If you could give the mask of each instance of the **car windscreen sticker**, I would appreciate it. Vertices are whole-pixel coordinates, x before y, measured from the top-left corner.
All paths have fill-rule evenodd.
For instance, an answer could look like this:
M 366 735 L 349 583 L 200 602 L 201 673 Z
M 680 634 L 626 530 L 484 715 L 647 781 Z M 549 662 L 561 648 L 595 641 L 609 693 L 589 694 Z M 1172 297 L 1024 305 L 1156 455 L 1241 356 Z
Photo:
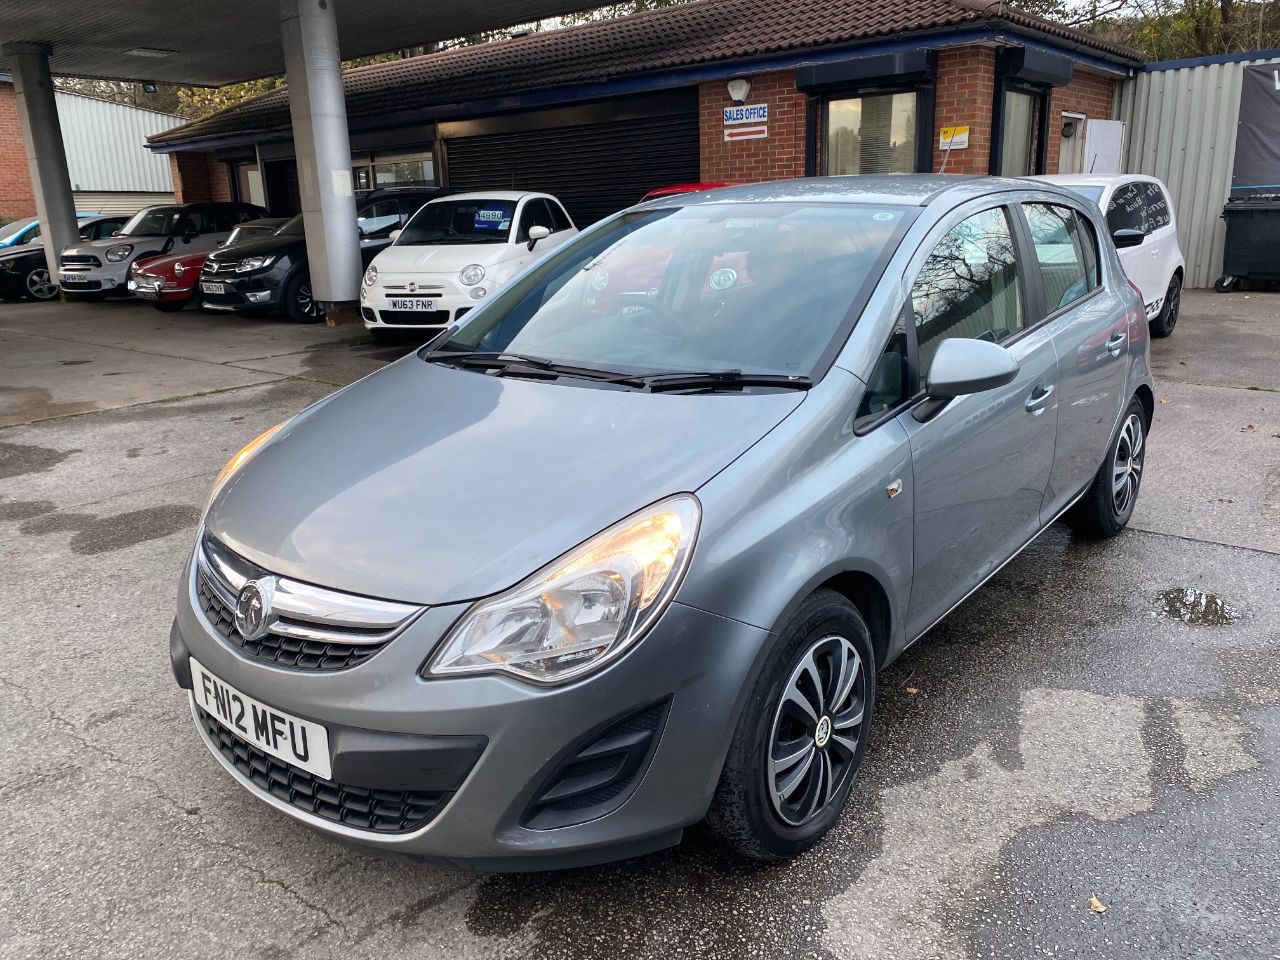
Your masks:
M 509 228 L 510 222 L 503 207 L 481 207 L 475 211 L 473 227 L 478 230 L 497 231 Z

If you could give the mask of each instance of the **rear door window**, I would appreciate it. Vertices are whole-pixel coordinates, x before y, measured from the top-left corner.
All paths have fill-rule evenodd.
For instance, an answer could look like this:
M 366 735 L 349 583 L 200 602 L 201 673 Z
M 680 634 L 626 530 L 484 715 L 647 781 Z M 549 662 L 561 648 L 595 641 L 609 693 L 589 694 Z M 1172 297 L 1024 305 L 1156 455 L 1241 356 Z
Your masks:
M 1107 211 L 1108 227 L 1112 234 L 1121 229 L 1137 230 L 1143 233 L 1148 233 L 1145 192 L 1141 184 L 1129 182 L 1117 189 L 1110 200 Z
M 1024 203 L 1023 209 L 1031 235 L 1045 293 L 1045 307 L 1052 313 L 1082 297 L 1097 287 L 1096 252 L 1091 256 L 1074 209 L 1066 206 L 1042 203 Z

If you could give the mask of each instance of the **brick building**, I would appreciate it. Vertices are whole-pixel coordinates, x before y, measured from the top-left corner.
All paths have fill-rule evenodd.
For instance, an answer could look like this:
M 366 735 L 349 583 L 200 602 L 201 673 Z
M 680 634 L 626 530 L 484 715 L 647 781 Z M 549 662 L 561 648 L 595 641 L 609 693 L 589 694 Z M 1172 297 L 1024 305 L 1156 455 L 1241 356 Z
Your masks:
M 460 189 L 537 187 L 559 195 L 580 225 L 634 202 L 651 188 L 686 181 L 754 181 L 807 175 L 912 172 L 1024 175 L 1038 173 L 1118 168 L 1119 159 L 1090 152 L 1090 124 L 1111 121 L 1115 86 L 1141 64 L 1137 52 L 1011 9 L 970 0 L 701 0 L 689 4 L 344 72 L 356 191 L 382 185 L 437 183 Z M 152 149 L 170 154 L 176 191 L 184 199 L 238 199 L 264 203 L 281 215 L 297 211 L 298 196 L 286 91 L 281 90 L 152 138 Z
M 172 127 L 179 117 L 125 105 L 59 91 L 56 100 L 73 190 L 78 209 L 84 212 L 132 213 L 144 206 L 173 199 L 173 188 L 168 162 L 146 150 L 146 137 Z M 7 74 L 0 74 L 0 221 L 35 216 L 36 208 L 19 122 L 15 85 Z M 216 162 L 217 175 L 225 175 L 225 165 Z

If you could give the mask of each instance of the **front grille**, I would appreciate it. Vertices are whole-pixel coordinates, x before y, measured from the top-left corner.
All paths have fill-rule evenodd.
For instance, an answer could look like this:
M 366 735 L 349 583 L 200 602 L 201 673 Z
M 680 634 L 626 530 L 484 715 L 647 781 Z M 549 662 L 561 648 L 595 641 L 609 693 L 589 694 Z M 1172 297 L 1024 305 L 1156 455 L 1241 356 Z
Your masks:
M 381 833 L 401 833 L 417 829 L 428 823 L 442 809 L 450 794 L 445 792 L 384 790 L 348 785 L 322 779 L 278 760 L 235 736 L 198 705 L 196 709 L 206 733 L 222 755 L 241 773 L 262 790 L 305 812 L 349 827 Z
M 449 324 L 450 314 L 449 310 L 420 311 L 381 310 L 377 313 L 384 324 L 426 326 Z
M 228 273 L 235 272 L 237 265 L 239 261 L 232 261 L 221 263 L 207 258 L 201 270 L 202 275 L 213 275 L 221 273 Z
M 63 267 L 72 266 L 79 266 L 102 267 L 102 262 L 98 257 L 91 255 L 65 255 L 61 257 L 61 264 Z
M 208 623 L 224 640 L 248 656 L 285 668 L 310 671 L 336 671 L 358 666 L 383 649 L 417 615 L 421 607 L 355 596 L 277 577 L 239 556 L 206 533 L 196 551 L 195 598 Z M 236 628 L 234 610 L 239 591 L 250 581 L 269 582 L 274 590 L 265 634 L 249 640 Z

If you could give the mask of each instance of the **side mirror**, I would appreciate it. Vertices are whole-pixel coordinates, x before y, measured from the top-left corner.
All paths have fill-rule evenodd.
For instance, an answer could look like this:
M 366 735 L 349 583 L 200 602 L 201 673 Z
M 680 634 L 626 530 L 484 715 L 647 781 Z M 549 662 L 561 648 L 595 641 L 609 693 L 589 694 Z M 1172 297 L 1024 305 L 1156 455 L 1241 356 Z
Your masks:
M 118 237 L 121 235 L 119 230 L 115 230 L 109 235 L 113 238 Z
M 535 225 L 529 228 L 528 235 L 528 249 L 532 250 L 537 242 L 549 236 L 551 232 L 548 227 L 541 225 Z
M 402 233 L 402 229 L 396 229 L 391 231 L 388 235 L 389 239 L 393 242 L 397 240 Z
M 1127 248 L 1141 245 L 1145 239 L 1145 233 L 1140 230 L 1128 228 L 1122 228 L 1114 231 L 1112 234 L 1113 243 L 1117 249 Z
M 922 422 L 932 418 L 956 397 L 990 390 L 1013 382 L 1019 371 L 1018 360 L 1004 347 L 983 340 L 950 338 L 942 341 L 933 357 L 928 370 L 925 402 L 916 407 L 914 417 Z

